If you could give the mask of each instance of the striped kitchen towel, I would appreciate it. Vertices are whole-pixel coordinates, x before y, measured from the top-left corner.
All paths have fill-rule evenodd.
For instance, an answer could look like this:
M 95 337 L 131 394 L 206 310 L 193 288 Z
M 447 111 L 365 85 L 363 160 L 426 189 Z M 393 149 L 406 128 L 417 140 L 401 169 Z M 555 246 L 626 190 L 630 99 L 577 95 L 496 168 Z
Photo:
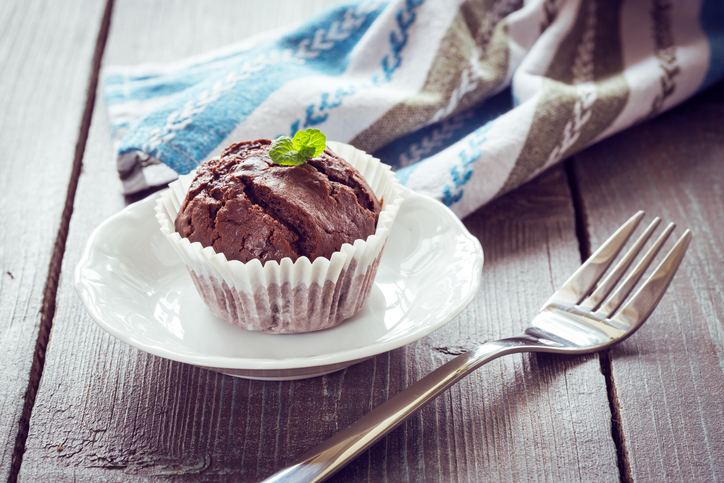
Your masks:
M 344 2 L 293 30 L 252 39 L 206 55 L 171 64 L 105 68 L 104 89 L 118 157 L 118 169 L 127 194 L 167 183 L 235 141 L 277 137 L 312 127 L 322 130 L 330 140 L 344 141 L 374 154 L 395 168 L 403 185 L 441 200 L 462 217 L 497 196 L 525 182 L 548 167 L 595 142 L 668 109 L 724 78 L 724 2 L 715 0 L 396 0 Z

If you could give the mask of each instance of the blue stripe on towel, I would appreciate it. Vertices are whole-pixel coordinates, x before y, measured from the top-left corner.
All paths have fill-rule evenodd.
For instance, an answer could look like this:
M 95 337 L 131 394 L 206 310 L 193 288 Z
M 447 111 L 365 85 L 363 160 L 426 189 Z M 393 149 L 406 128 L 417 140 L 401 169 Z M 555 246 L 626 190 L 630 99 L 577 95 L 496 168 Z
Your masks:
M 352 49 L 386 5 L 382 4 L 364 16 L 350 18 L 347 12 L 357 4 L 352 3 L 340 6 L 305 24 L 277 42 L 264 44 L 240 54 L 235 62 L 210 77 L 206 71 L 203 81 L 179 91 L 174 90 L 192 82 L 197 73 L 182 73 L 156 87 L 156 95 L 175 94 L 160 107 L 150 112 L 127 132 L 119 149 L 119 154 L 141 150 L 160 160 L 181 174 L 188 173 L 220 143 L 257 107 L 273 92 L 289 80 L 321 73 L 332 76 L 340 75 L 347 67 Z M 111 86 L 119 85 L 120 79 L 110 76 Z M 352 25 L 346 29 L 347 37 L 339 34 L 339 28 Z M 123 100 L 134 100 L 128 89 Z M 149 83 L 147 76 L 141 76 L 140 83 Z M 322 29 L 327 33 L 326 37 L 319 34 Z

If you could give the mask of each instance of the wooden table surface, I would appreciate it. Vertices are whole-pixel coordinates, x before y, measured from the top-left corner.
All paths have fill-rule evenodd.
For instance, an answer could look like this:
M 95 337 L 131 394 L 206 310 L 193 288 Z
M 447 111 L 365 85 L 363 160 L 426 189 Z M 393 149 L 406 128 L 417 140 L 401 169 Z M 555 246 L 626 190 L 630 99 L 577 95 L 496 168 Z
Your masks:
M 102 65 L 171 61 L 225 45 L 270 28 L 288 25 L 326 8 L 334 0 L 267 1 L 75 0 L 69 1 L 11 0 L 0 3 L 0 195 L 0 478 L 10 481 L 255 481 L 265 477 L 465 349 L 521 330 L 547 296 L 621 223 L 640 208 L 693 231 L 694 241 L 669 291 L 645 327 L 612 351 L 581 357 L 524 354 L 499 358 L 459 383 L 337 474 L 332 481 L 724 481 L 724 85 L 719 85 L 667 113 L 594 146 L 464 219 L 467 228 L 482 241 L 486 257 L 482 286 L 473 303 L 448 325 L 420 341 L 327 376 L 293 382 L 266 382 L 238 379 L 146 354 L 111 337 L 92 322 L 72 287 L 73 270 L 92 229 L 132 201 L 122 196 L 97 76 Z

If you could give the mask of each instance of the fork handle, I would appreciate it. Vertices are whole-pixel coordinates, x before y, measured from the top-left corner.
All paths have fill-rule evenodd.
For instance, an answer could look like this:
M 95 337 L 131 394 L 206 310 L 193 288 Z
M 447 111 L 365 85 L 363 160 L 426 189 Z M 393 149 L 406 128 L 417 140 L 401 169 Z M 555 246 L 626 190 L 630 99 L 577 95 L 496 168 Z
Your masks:
M 367 448 L 376 442 L 433 399 L 468 374 L 486 363 L 503 355 L 534 350 L 534 342 L 526 334 L 519 337 L 488 342 L 471 351 L 458 356 L 410 386 L 349 426 L 300 457 L 296 462 L 266 479 L 261 483 L 282 482 L 315 482 L 324 480 L 340 469 Z

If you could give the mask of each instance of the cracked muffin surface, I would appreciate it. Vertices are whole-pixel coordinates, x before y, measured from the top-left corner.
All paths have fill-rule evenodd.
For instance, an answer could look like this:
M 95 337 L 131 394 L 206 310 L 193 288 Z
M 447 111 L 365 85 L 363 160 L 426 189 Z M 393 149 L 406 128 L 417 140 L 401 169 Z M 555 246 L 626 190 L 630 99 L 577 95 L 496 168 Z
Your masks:
M 353 243 L 374 233 L 380 209 L 380 203 L 360 173 L 327 148 L 321 155 L 299 166 L 286 166 L 274 164 L 268 153 L 272 142 L 268 139 L 232 144 L 221 155 L 200 165 L 175 221 L 175 229 L 183 237 L 225 254 L 228 260 L 250 261 L 257 258 L 263 263 L 288 257 L 295 261 L 303 255 L 313 261 L 319 257 L 329 257 L 345 243 Z

